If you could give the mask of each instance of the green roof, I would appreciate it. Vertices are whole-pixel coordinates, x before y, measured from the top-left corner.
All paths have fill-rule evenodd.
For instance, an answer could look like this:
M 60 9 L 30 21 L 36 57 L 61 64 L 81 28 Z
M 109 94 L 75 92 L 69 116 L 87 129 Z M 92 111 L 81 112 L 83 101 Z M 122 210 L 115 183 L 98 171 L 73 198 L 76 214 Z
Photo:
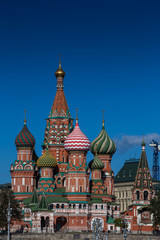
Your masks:
M 68 202 L 68 199 L 64 197 L 47 197 L 46 199 L 48 204 L 52 203 L 53 202 Z
M 110 224 L 114 224 L 114 221 L 112 217 L 108 217 L 107 223 Z
M 117 174 L 114 179 L 114 183 L 129 182 L 134 182 L 136 176 L 139 160 L 140 159 L 133 158 L 128 159 L 130 160 L 126 160 L 123 166 Z

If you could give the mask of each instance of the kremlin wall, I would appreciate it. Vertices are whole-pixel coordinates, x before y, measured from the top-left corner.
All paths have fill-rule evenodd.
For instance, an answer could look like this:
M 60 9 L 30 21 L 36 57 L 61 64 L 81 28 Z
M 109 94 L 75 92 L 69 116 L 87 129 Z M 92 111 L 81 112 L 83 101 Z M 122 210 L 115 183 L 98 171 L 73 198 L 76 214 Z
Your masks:
M 24 121 L 24 126 L 16 138 L 15 143 L 17 150 L 17 158 L 11 166 L 12 189 L 23 210 L 23 221 L 14 223 L 12 230 L 27 228 L 29 232 L 35 233 L 47 232 L 51 233 L 60 231 L 73 232 L 91 231 L 93 222 L 96 218 L 100 219 L 104 231 L 113 231 L 118 230 L 114 223 L 114 219 L 120 217 L 120 205 L 117 203 L 114 188 L 114 174 L 111 168 L 112 157 L 116 150 L 116 146 L 113 140 L 109 137 L 105 128 L 105 120 L 102 121 L 102 129 L 99 135 L 95 136 L 95 140 L 91 143 L 85 134 L 81 131 L 78 118 L 77 116 L 75 127 L 68 107 L 64 92 L 64 87 L 63 82 L 65 75 L 60 62 L 58 70 L 55 73 L 57 81 L 57 91 L 53 104 L 46 122 L 46 126 L 42 148 L 42 156 L 38 158 L 35 151 L 35 138 L 27 127 L 26 118 Z M 147 209 L 149 202 L 155 195 L 155 191 L 152 182 L 145 151 L 145 142 L 142 142 L 142 153 L 138 165 L 134 185 L 131 191 L 132 198 L 132 202 L 130 206 L 121 216 L 128 221 L 128 229 L 136 233 L 141 225 L 143 232 L 152 232 L 152 224 L 151 217 Z M 86 157 L 89 149 L 94 156 L 87 165 Z

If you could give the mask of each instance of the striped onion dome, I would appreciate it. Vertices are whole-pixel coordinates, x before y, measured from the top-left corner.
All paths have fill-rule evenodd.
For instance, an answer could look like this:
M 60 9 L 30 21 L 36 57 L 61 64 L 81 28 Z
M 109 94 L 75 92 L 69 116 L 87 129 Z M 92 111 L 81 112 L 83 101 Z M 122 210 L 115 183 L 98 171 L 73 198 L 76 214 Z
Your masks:
M 97 153 L 92 161 L 90 161 L 89 166 L 90 169 L 93 170 L 102 170 L 104 168 L 104 164 L 101 160 L 97 155 Z
M 91 144 L 89 140 L 80 129 L 78 123 L 78 119 L 76 119 L 76 125 L 73 131 L 69 134 L 64 143 L 64 148 L 68 151 L 77 150 L 81 150 L 88 151 L 90 148 L 90 144 Z
M 91 152 L 94 154 L 114 154 L 116 150 L 116 145 L 112 139 L 111 141 L 111 139 L 108 135 L 105 129 L 104 125 L 104 121 L 103 119 L 102 125 L 102 129 L 100 133 L 96 139 L 91 143 Z
M 16 147 L 33 147 L 35 144 L 35 139 L 33 135 L 31 134 L 26 125 L 26 121 L 25 119 L 23 128 L 17 136 L 15 140 L 15 143 Z
M 57 162 L 55 158 L 53 156 L 49 151 L 47 148 L 44 153 L 37 161 L 37 166 L 41 168 L 42 167 L 55 167 L 57 166 Z

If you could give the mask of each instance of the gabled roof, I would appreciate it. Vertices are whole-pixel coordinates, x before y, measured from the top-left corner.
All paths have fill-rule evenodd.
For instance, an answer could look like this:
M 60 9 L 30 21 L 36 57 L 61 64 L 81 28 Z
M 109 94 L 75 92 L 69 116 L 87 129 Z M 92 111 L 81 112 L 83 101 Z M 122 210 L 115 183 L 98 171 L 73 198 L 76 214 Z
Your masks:
M 139 159 L 133 158 L 128 159 L 130 160 L 126 160 L 123 166 L 117 174 L 114 179 L 114 183 L 129 182 L 134 182 L 136 175 L 137 170 L 139 161 Z

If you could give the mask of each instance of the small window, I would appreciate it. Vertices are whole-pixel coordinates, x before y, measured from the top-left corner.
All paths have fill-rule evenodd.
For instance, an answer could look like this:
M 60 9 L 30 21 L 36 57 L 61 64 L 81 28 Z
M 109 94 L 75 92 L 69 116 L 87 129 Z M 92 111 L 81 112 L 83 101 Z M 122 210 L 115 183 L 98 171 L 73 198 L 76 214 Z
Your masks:
M 103 205 L 101 205 L 101 209 L 103 210 Z
M 80 186 L 80 192 L 82 192 L 82 186 Z
M 79 203 L 79 209 L 83 208 L 82 207 L 81 203 L 80 205 Z
M 71 204 L 69 204 L 69 208 L 71 208 Z
M 73 209 L 77 208 L 76 207 L 74 203 L 73 205 Z
M 83 207 L 83 209 L 86 209 L 86 204 L 84 204 Z
M 59 208 L 59 204 L 57 204 L 56 206 L 57 210 Z
M 95 205 L 95 209 L 98 209 L 98 207 L 99 206 Z
M 62 203 L 61 208 L 64 209 L 64 204 L 63 205 Z

